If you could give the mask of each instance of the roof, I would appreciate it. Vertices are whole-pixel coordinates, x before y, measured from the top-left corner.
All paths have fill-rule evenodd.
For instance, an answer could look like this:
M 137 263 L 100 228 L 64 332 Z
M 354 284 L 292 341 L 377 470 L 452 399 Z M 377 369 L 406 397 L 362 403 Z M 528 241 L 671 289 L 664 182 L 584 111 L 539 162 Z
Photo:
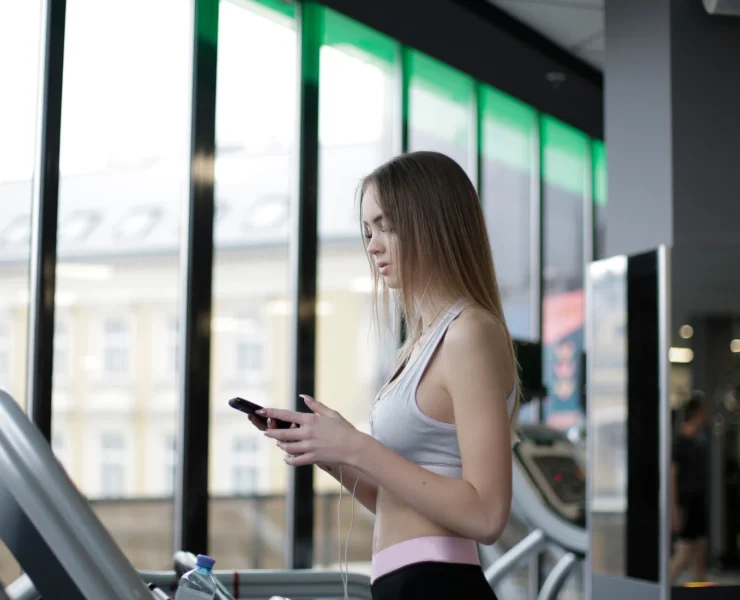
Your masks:
M 60 183 L 59 254 L 67 259 L 121 255 L 158 254 L 178 250 L 181 213 L 188 194 L 184 168 L 167 161 L 156 161 L 127 167 L 118 167 L 92 173 L 62 177 Z M 287 243 L 289 234 L 290 199 L 295 185 L 292 158 L 289 152 L 255 156 L 239 151 L 222 153 L 216 160 L 216 187 L 215 243 L 219 249 L 240 248 Z M 360 178 L 384 161 L 379 144 L 330 147 L 321 153 L 319 215 L 321 238 L 326 241 L 360 240 L 359 214 L 356 193 Z M 28 260 L 32 182 L 25 180 L 0 184 L 0 263 Z

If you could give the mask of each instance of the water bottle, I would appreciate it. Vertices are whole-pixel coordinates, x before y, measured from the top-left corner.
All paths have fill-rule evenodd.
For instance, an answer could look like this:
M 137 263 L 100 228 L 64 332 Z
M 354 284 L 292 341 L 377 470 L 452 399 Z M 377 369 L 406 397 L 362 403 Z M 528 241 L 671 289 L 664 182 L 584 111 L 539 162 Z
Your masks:
M 211 572 L 215 562 L 214 558 L 204 555 L 197 555 L 196 568 L 184 574 L 179 582 L 176 595 L 174 600 L 213 600 L 216 593 L 216 584 Z

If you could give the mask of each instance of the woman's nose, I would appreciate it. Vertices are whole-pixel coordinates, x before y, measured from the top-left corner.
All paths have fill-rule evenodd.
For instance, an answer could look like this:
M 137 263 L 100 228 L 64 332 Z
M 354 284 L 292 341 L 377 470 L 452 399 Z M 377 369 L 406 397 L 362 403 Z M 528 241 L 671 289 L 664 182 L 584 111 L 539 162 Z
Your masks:
M 368 252 L 372 255 L 379 254 L 381 250 L 380 249 L 380 244 L 373 238 L 369 241 L 368 246 Z

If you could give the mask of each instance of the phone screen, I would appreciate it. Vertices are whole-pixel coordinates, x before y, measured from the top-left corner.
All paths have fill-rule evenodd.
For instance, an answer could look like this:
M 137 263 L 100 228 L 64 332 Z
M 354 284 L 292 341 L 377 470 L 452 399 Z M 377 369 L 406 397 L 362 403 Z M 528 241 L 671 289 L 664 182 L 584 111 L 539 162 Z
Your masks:
M 239 397 L 236 397 L 229 400 L 229 405 L 233 408 L 242 412 L 252 415 L 266 424 L 267 419 L 256 414 L 257 411 L 263 408 L 262 406 Z M 282 429 L 286 428 L 290 428 L 291 424 L 290 422 L 275 419 L 278 428 Z

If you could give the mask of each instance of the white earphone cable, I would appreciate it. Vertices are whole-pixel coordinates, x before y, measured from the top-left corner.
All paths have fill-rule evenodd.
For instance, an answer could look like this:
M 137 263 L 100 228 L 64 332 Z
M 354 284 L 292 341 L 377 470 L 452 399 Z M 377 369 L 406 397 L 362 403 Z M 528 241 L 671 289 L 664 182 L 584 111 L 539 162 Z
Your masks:
M 352 496 L 351 517 L 350 524 L 345 544 L 344 555 L 344 561 L 342 561 L 341 542 L 341 503 L 343 496 L 343 474 L 341 466 L 339 468 L 339 478 L 340 488 L 337 512 L 337 517 L 338 535 L 337 535 L 340 575 L 342 580 L 344 595 L 344 600 L 349 600 L 348 589 L 348 574 L 349 570 L 348 563 L 348 548 L 354 520 L 354 509 L 356 489 L 359 482 L 359 476 L 355 480 L 352 491 Z

